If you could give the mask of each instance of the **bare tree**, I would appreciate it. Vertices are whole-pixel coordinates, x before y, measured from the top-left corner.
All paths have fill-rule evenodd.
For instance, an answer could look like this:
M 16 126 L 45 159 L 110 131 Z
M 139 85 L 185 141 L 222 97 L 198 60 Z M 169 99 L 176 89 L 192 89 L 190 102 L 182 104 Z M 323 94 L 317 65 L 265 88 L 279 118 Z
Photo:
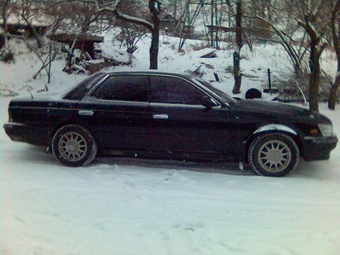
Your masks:
M 142 30 L 140 30 L 136 27 L 128 26 L 124 27 L 122 27 L 120 32 L 118 35 L 118 39 L 121 43 L 121 46 L 125 44 L 127 52 L 130 54 L 133 54 L 138 48 L 137 44 L 140 39 L 144 36 L 146 32 Z
M 11 8 L 11 12 L 14 14 L 28 25 L 33 36 L 36 40 L 38 48 L 42 48 L 43 44 L 41 37 L 37 31 L 33 23 L 35 19 L 39 17 L 40 15 L 39 11 L 40 9 L 40 5 L 37 1 L 31 0 L 32 1 L 18 0 L 12 0 L 12 3 L 10 7 Z
M 30 45 L 27 41 L 26 44 L 31 51 L 35 53 L 35 54 L 41 62 L 42 65 L 40 69 L 34 74 L 32 78 L 36 79 L 44 69 L 47 75 L 47 83 L 48 85 L 51 81 L 52 74 L 51 67 L 52 63 L 55 59 L 57 55 L 57 49 L 54 42 L 50 39 L 48 46 L 47 44 L 46 50 L 42 51 L 37 49 L 33 46 Z
M 275 24 L 264 18 L 260 16 L 256 16 L 256 19 L 260 20 L 265 23 L 270 27 L 270 32 L 276 35 L 275 36 L 275 37 L 267 39 L 267 40 L 281 44 L 288 55 L 292 63 L 294 70 L 295 76 L 298 77 L 302 74 L 303 69 L 302 65 L 303 66 L 302 62 L 307 50 L 304 43 L 304 38 L 302 38 L 300 42 L 297 41 L 292 38 L 292 35 L 287 34 L 290 32 L 285 31 L 280 28 L 279 29 L 280 24 Z
M 321 73 L 320 60 L 321 55 L 327 44 L 323 40 L 324 31 L 328 23 L 324 24 L 325 20 L 321 20 L 321 16 L 322 6 L 325 6 L 326 4 L 325 0 L 321 0 L 319 1 L 313 1 L 316 3 L 308 3 L 304 2 L 302 3 L 306 9 L 304 9 L 303 14 L 303 19 L 298 19 L 298 24 L 305 30 L 309 37 L 310 54 L 309 57 L 310 72 L 309 87 L 309 106 L 310 110 L 318 111 L 319 109 L 318 103 L 320 76 Z
M 7 32 L 7 23 L 9 12 L 11 0 L 2 0 L 0 4 L 0 10 L 2 18 L 3 26 L 3 28 L 6 35 Z
M 151 40 L 151 44 L 149 52 L 150 58 L 150 69 L 158 69 L 158 60 L 159 44 L 160 24 L 160 20 L 159 16 L 161 8 L 161 3 L 157 0 L 148 0 L 148 6 L 151 16 L 151 21 L 149 21 L 145 18 L 140 18 L 126 14 L 121 11 L 124 2 L 120 0 L 115 1 L 114 4 L 109 5 L 105 4 L 106 5 L 101 5 L 98 1 L 88 0 L 95 3 L 97 8 L 97 12 L 101 14 L 112 14 L 118 19 L 122 20 L 143 26 L 148 29 L 151 33 L 152 38 Z
M 300 21 L 299 24 L 301 26 L 305 29 L 310 38 L 310 55 L 309 59 L 310 71 L 309 94 L 309 106 L 310 110 L 319 111 L 318 102 L 319 87 L 321 70 L 320 63 L 320 58 L 323 51 L 326 45 L 321 43 L 322 41 L 322 36 L 318 34 L 318 33 L 314 28 L 307 17 L 305 17 L 305 21 L 303 22 Z
M 276 9 L 272 7 L 279 5 L 277 4 L 279 4 L 277 0 L 259 0 L 255 1 L 249 1 L 249 12 L 253 12 L 251 13 L 255 16 L 259 16 L 264 18 L 270 22 L 272 22 L 277 18 L 274 16 L 278 14 L 274 12 Z
M 82 1 L 78 0 L 68 1 L 62 0 L 60 1 L 51 1 L 45 4 L 44 13 L 54 18 L 54 28 L 50 30 L 50 38 L 56 39 L 61 36 L 62 38 L 61 32 L 57 33 L 56 30 L 67 31 L 67 35 L 65 35 L 65 40 L 69 40 L 69 46 L 62 48 L 67 55 L 64 70 L 66 72 L 71 73 L 76 61 L 77 56 L 74 55 L 76 48 L 80 48 L 85 58 L 89 58 L 92 56 L 85 51 L 87 34 L 94 34 L 106 30 L 111 25 L 106 20 L 105 23 L 103 17 L 97 10 L 96 6 L 90 1 Z
M 86 1 L 75 0 L 73 1 L 63 1 L 52 3 L 47 5 L 45 13 L 59 20 L 59 28 L 60 28 L 71 33 L 78 34 L 100 32 L 100 16 L 93 4 Z

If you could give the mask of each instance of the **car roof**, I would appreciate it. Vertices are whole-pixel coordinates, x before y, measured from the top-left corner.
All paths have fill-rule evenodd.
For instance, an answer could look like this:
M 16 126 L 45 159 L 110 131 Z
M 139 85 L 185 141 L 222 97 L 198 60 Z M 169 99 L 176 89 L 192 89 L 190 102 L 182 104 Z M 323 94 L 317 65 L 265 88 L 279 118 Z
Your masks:
M 123 70 L 125 71 L 116 71 L 104 72 L 102 73 L 113 75 L 153 75 L 166 75 L 166 76 L 170 75 L 187 78 L 192 77 L 193 77 L 193 74 L 189 73 L 181 72 L 181 73 L 155 70 L 141 70 L 127 71 Z

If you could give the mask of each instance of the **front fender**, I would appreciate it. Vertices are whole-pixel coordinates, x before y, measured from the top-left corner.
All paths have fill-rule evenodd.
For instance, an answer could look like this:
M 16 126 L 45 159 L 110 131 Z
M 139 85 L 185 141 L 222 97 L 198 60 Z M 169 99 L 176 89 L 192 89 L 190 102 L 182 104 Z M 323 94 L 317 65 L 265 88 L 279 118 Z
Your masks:
M 295 136 L 297 135 L 297 132 L 295 131 L 291 128 L 287 126 L 280 124 L 270 124 L 261 127 L 256 130 L 251 136 L 261 133 L 271 131 L 282 131 L 282 132 L 291 134 Z
M 295 130 L 290 127 L 280 124 L 268 124 L 263 126 L 262 126 L 249 135 L 248 139 L 245 141 L 244 142 L 245 148 L 244 146 L 245 151 L 244 152 L 245 159 L 247 162 L 247 158 L 246 158 L 248 153 L 249 147 L 254 138 L 255 137 L 262 133 L 275 132 L 280 132 L 288 134 L 292 136 L 297 143 L 299 148 L 300 148 L 300 144 L 296 138 L 298 135 L 298 134 Z

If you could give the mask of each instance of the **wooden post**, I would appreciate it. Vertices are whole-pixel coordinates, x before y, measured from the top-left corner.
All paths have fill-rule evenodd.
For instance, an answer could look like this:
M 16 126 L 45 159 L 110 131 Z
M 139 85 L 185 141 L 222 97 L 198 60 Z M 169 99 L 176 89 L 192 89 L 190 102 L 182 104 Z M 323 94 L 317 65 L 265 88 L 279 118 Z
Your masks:
M 271 78 L 271 72 L 269 67 L 268 69 L 268 81 L 269 91 L 271 95 L 272 93 Z

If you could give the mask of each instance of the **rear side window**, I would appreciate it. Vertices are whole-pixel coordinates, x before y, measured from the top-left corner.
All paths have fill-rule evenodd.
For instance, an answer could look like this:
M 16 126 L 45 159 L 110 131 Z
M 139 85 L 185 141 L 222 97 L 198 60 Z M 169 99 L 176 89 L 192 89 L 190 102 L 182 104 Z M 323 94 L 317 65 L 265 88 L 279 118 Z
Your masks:
M 91 96 L 98 99 L 105 100 L 131 101 L 136 102 L 148 102 L 148 76 L 128 75 L 114 75 L 105 80 L 103 83 Z
M 180 78 L 166 76 L 162 77 L 150 76 L 150 102 L 159 103 L 182 104 L 197 105 L 201 105 L 202 98 L 205 94 L 200 90 L 190 83 Z
M 80 83 L 63 97 L 66 99 L 73 100 L 81 100 L 97 83 L 103 78 L 105 74 L 101 73 L 96 73 L 92 75 L 84 80 Z

